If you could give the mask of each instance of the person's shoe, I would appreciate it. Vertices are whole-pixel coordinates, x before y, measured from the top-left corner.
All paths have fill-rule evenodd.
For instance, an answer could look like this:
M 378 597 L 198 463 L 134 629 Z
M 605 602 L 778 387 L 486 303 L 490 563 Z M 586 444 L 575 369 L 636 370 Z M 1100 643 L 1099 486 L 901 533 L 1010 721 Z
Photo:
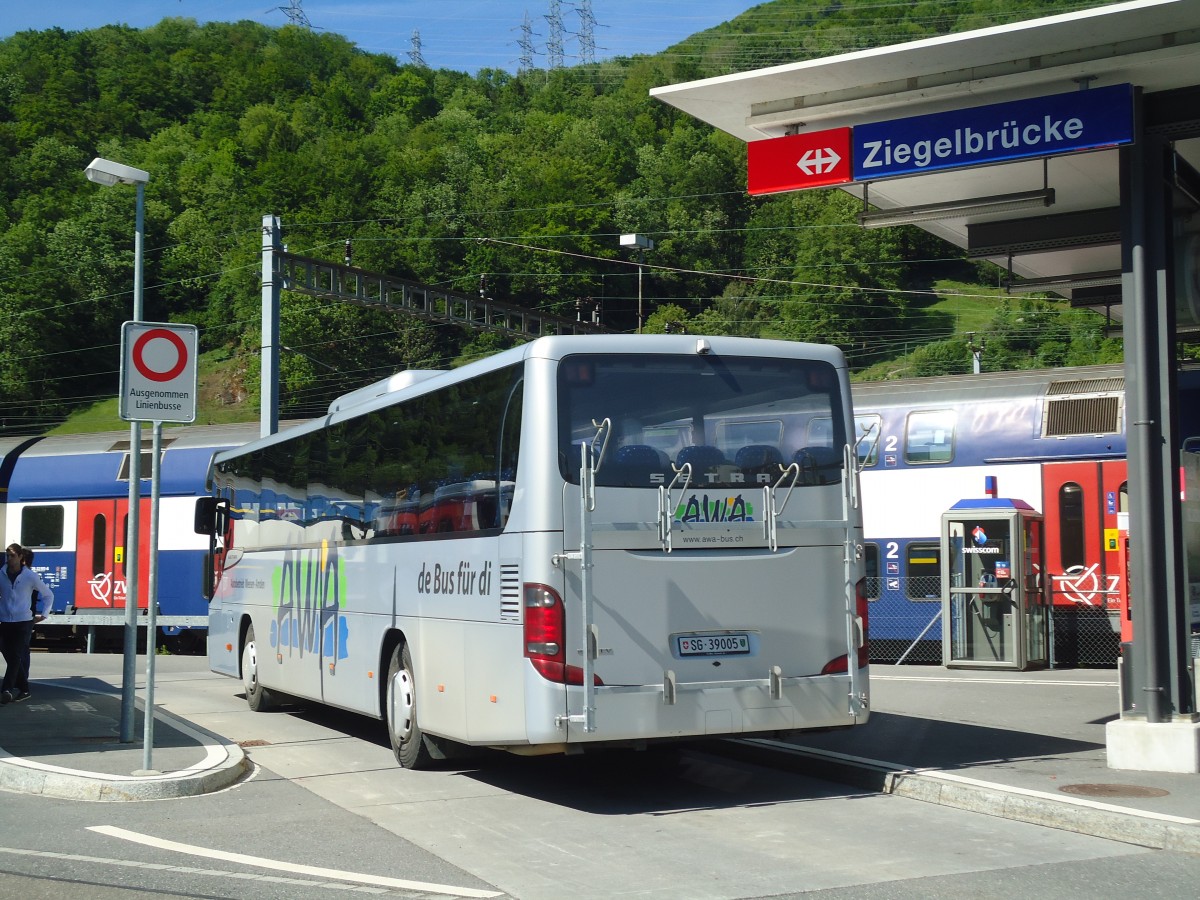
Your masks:
M 18 691 L 13 697 L 14 702 L 21 702 L 27 700 L 31 695 L 29 691 Z
M 13 701 L 13 696 L 10 691 L 4 690 L 6 691 L 0 692 L 0 704 L 7 704 Z

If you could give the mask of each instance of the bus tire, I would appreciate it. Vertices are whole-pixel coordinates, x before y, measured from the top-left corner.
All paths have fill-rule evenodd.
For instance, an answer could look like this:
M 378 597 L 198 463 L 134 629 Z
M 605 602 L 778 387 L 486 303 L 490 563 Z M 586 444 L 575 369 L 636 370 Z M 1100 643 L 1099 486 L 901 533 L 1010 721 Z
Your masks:
M 262 685 L 259 679 L 257 649 L 253 625 L 249 625 L 244 637 L 241 660 L 242 678 L 248 705 L 254 712 L 267 711 L 277 705 L 277 700 L 273 692 Z
M 385 713 L 390 743 L 397 762 L 405 769 L 420 769 L 429 767 L 434 758 L 430 751 L 427 739 L 418 725 L 414 670 L 411 655 L 406 643 L 394 647 L 389 667 L 385 701 Z

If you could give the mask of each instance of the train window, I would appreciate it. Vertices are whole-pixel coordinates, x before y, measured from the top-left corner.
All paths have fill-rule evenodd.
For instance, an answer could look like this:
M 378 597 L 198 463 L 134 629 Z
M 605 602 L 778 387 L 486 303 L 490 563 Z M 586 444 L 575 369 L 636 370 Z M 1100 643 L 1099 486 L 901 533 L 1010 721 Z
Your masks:
M 1062 565 L 1065 571 L 1077 566 L 1082 567 L 1086 562 L 1084 516 L 1084 501 L 1083 490 L 1079 484 L 1072 482 L 1066 482 L 1060 487 L 1058 500 L 1059 512 L 1059 538 Z
M 92 550 L 92 558 L 91 571 L 93 576 L 100 574 L 107 571 L 107 518 L 101 514 L 96 514 L 93 521 Z
M 1123 482 L 1118 489 L 1118 512 L 1129 512 L 1128 487 L 1127 482 Z
M 872 543 L 863 544 L 866 578 L 866 591 L 868 600 L 873 601 L 879 599 L 881 592 L 881 584 L 879 560 L 880 556 L 879 545 Z
M 21 515 L 21 545 L 36 549 L 56 549 L 62 547 L 64 538 L 64 507 L 60 505 L 49 505 L 45 506 L 28 506 L 23 509 Z
M 906 597 L 913 600 L 941 601 L 941 579 L 940 546 L 935 542 L 914 542 L 907 545 L 906 552 L 907 576 L 905 584 Z
M 881 416 L 875 414 L 855 415 L 855 427 L 859 465 L 863 468 L 875 466 L 878 460 L 878 446 L 882 428 Z
M 906 425 L 905 444 L 905 460 L 909 463 L 922 464 L 951 462 L 953 458 L 955 418 L 954 410 L 927 410 L 911 412 L 908 416 Z

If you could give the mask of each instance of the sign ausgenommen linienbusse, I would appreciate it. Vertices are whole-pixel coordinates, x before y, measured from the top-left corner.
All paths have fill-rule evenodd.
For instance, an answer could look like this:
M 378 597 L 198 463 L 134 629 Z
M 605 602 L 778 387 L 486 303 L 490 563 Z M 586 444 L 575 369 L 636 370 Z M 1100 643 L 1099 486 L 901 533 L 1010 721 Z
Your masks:
M 195 421 L 197 401 L 197 369 L 198 329 L 193 325 L 126 321 L 122 328 L 122 363 L 120 373 L 120 392 L 119 412 L 122 420 L 187 423 Z

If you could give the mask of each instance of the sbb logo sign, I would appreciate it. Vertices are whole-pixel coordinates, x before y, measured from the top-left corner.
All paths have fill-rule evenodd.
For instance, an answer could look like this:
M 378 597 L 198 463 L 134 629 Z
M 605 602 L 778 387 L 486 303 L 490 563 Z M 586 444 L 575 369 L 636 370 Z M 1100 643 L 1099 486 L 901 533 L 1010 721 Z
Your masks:
M 122 331 L 122 356 L 120 410 L 121 418 L 130 421 L 172 422 L 183 423 L 194 421 L 196 412 L 198 335 L 196 326 L 161 323 L 125 322 Z

